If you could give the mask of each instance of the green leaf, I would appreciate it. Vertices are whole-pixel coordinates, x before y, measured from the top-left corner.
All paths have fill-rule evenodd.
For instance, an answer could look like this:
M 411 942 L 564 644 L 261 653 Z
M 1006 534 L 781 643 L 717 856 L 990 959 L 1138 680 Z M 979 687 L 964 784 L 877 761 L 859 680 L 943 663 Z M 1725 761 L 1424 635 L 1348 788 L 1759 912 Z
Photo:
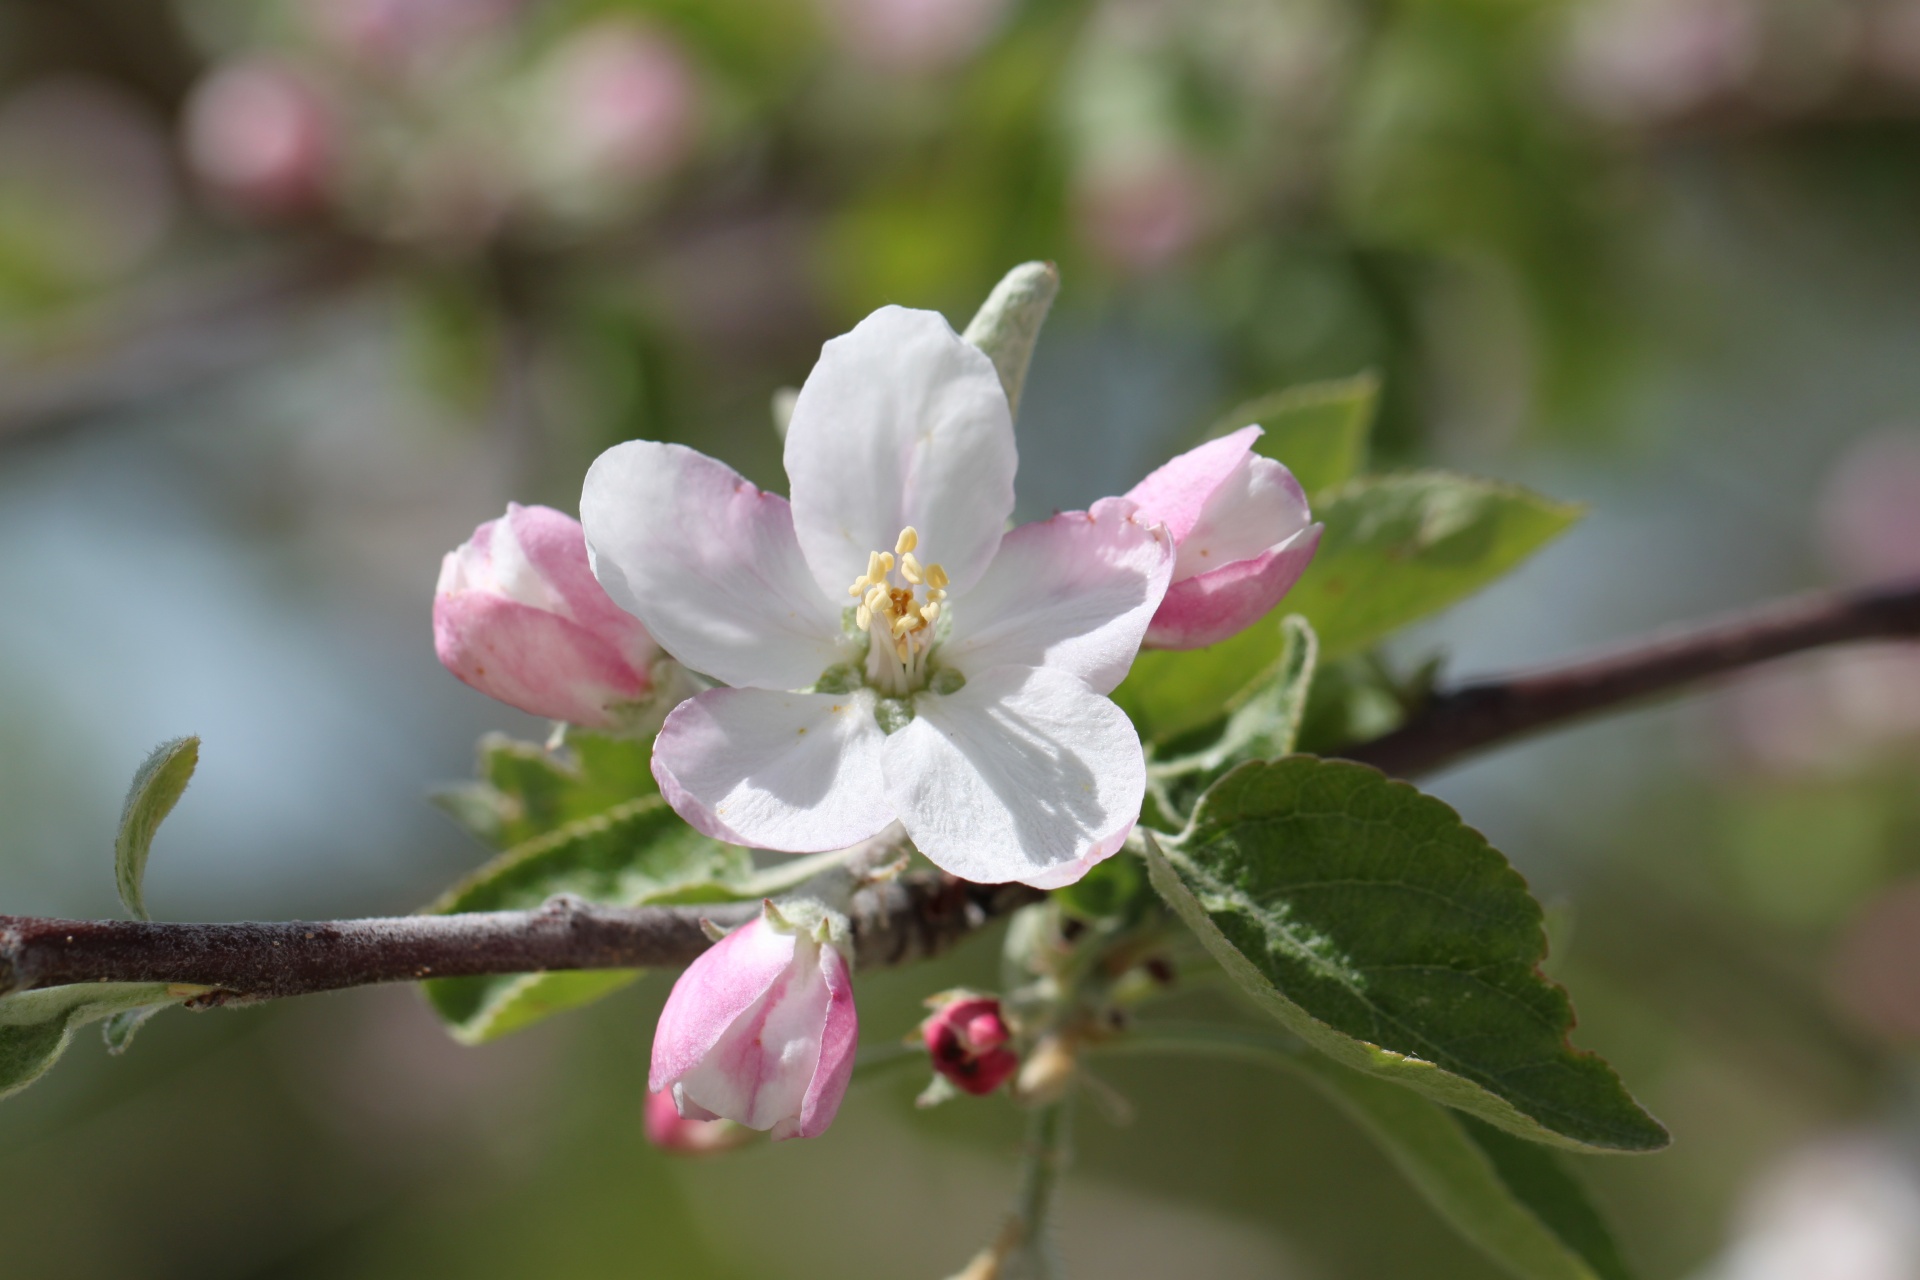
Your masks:
M 1207 434 L 1211 439 L 1256 423 L 1265 431 L 1255 447 L 1256 452 L 1285 464 L 1310 496 L 1345 482 L 1361 472 L 1378 405 L 1379 379 L 1371 373 L 1348 379 L 1292 387 L 1240 404 L 1217 420 Z
M 1367 648 L 1403 626 L 1449 606 L 1498 579 L 1572 525 L 1583 512 L 1578 505 L 1557 503 L 1516 486 L 1436 472 L 1357 479 L 1315 505 L 1315 516 L 1327 526 L 1315 560 L 1288 598 L 1287 607 L 1308 617 L 1319 636 L 1323 660 L 1337 658 Z
M 1031 356 L 1043 324 L 1059 288 L 1059 273 L 1052 263 L 1028 262 L 1015 267 L 997 284 L 965 330 L 963 337 L 988 355 L 996 368 L 1012 411 L 1017 413 Z
M 475 836 L 496 849 L 507 849 L 637 798 L 658 792 L 651 771 L 651 742 L 571 732 L 564 752 L 494 733 L 482 738 L 479 748 L 479 781 L 448 787 L 434 794 L 434 802 Z
M 1281 622 L 1281 652 L 1271 666 L 1228 703 L 1228 713 L 1217 725 L 1167 744 L 1162 762 L 1153 767 L 1164 773 L 1221 772 L 1247 760 L 1276 758 L 1292 751 L 1302 722 L 1315 669 L 1317 646 L 1315 636 L 1305 619 L 1292 614 Z
M 1368 1133 L 1420 1194 L 1466 1238 L 1522 1280 L 1632 1280 L 1611 1232 L 1583 1187 L 1555 1153 L 1378 1078 L 1350 1070 L 1286 1037 L 1229 1027 L 1169 1027 L 1148 1025 L 1110 1045 L 1112 1051 L 1236 1058 L 1291 1070 L 1322 1091 Z
M 1644 1152 L 1667 1144 L 1666 1131 L 1639 1107 L 1604 1060 L 1570 1046 L 1573 1011 L 1564 991 L 1539 973 L 1546 946 L 1542 914 L 1519 874 L 1448 806 L 1370 768 L 1344 761 L 1296 758 L 1241 766 L 1203 795 L 1187 830 L 1162 849 L 1146 834 L 1149 871 L 1155 886 L 1231 975 L 1289 1030 L 1344 1065 L 1399 1083 L 1532 1140 L 1573 1148 Z
M 143 896 L 143 879 L 151 845 L 158 828 L 180 799 L 196 768 L 200 741 L 195 735 L 167 741 L 154 749 L 136 773 L 125 800 L 115 844 L 115 872 L 119 896 L 127 909 L 136 919 L 150 920 Z
M 118 1015 L 179 1004 L 212 989 L 202 986 L 160 983 L 95 983 L 58 986 L 0 997 L 0 1098 L 20 1091 L 43 1075 L 66 1049 L 78 1027 Z
M 1177 828 L 1181 821 L 1172 815 L 1187 813 L 1202 790 L 1224 772 L 1249 760 L 1278 758 L 1292 752 L 1301 728 L 1315 674 L 1316 641 L 1310 626 L 1295 614 L 1281 621 L 1282 650 L 1269 669 L 1229 701 L 1227 714 L 1210 726 L 1148 748 L 1149 782 L 1152 805 L 1143 820 L 1156 827 Z
M 716 841 L 691 829 L 658 797 L 645 797 L 572 822 L 502 854 L 468 877 L 426 910 L 437 914 L 533 908 L 561 893 L 599 904 L 631 906 L 668 902 L 731 902 L 757 886 L 748 851 Z M 478 1044 L 605 995 L 639 976 L 638 969 L 434 979 L 423 984 L 430 1002 L 460 1041 Z

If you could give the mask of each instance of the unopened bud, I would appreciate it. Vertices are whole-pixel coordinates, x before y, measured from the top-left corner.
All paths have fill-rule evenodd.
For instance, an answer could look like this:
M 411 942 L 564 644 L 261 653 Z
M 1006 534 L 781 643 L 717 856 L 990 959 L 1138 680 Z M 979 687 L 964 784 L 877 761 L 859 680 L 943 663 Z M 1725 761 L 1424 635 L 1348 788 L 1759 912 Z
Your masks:
M 999 1088 L 1019 1068 L 1019 1056 L 1008 1046 L 1012 1034 L 1003 1017 L 999 1000 L 983 996 L 964 996 L 941 1005 L 921 1024 L 921 1036 L 936 1071 L 958 1088 L 970 1094 L 985 1095 Z
M 237 62 L 215 72 L 195 89 L 185 113 L 185 145 L 191 165 L 207 185 L 242 212 L 256 217 L 286 217 L 311 211 L 324 200 L 334 161 L 334 123 L 317 89 L 295 69 L 270 59 Z

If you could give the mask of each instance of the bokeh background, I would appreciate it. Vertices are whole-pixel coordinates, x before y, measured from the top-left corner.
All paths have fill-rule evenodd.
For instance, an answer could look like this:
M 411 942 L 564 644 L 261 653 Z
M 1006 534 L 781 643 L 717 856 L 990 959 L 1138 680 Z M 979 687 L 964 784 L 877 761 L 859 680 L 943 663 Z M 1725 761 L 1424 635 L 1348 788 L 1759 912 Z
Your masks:
M 485 855 L 424 799 L 469 770 L 480 731 L 545 729 L 463 688 L 433 661 L 427 614 L 439 557 L 512 498 L 572 508 L 593 453 L 633 435 L 691 442 L 780 487 L 771 398 L 803 378 L 819 343 L 882 302 L 937 307 L 960 325 L 1007 266 L 1047 257 L 1066 279 L 1022 408 L 1020 506 L 1031 516 L 1118 492 L 1233 402 L 1292 383 L 1377 370 L 1386 380 L 1375 465 L 1450 465 L 1590 502 L 1587 522 L 1504 584 L 1396 645 L 1408 665 L 1442 649 L 1456 674 L 1531 663 L 1791 589 L 1920 573 L 1920 2 L 1879 0 L 0 0 L 0 910 L 112 916 L 110 841 L 122 787 L 150 745 L 186 731 L 205 737 L 200 775 L 155 850 L 148 899 L 163 918 L 287 917 L 408 911 Z M 913 1112 L 904 1076 L 857 1088 L 828 1137 L 691 1163 L 649 1150 L 639 1128 L 648 1036 L 667 982 L 661 978 L 479 1050 L 454 1046 L 412 990 L 367 991 L 157 1022 L 119 1060 L 87 1033 L 49 1079 L 0 1108 L 0 1273 L 10 1277 L 934 1277 L 954 1271 L 990 1234 L 1012 1180 L 1019 1119 L 999 1101 Z M 1920 653 L 1885 648 L 1798 658 L 1711 693 L 1507 750 L 1434 782 L 1521 867 L 1553 911 L 1555 971 L 1582 1010 L 1579 1042 L 1607 1054 L 1677 1139 L 1665 1154 L 1579 1162 L 1649 1278 L 1908 1280 L 1920 1255 Z M 1126 1060 L 1102 1069 L 1137 1114 L 1123 1125 L 1086 1108 L 1060 1235 L 1073 1274 L 1106 1277 L 1492 1277 L 1346 1121 L 1294 1081 L 1240 1066 Z M 927 991 L 995 980 L 995 940 L 982 937 L 942 966 L 863 978 L 862 1025 L 876 1043 L 908 1030 Z

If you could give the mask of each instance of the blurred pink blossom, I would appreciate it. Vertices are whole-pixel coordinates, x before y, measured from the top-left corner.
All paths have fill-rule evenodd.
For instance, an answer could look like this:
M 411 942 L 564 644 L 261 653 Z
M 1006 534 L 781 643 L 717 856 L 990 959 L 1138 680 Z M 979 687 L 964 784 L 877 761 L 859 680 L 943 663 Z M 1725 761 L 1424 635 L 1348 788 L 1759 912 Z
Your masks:
M 71 283 L 103 282 L 136 269 L 160 248 L 173 224 L 178 200 L 162 123 L 143 104 L 109 83 L 65 75 L 28 82 L 0 103 L 0 205 L 16 249 L 38 270 Z
M 1845 580 L 1863 583 L 1920 577 L 1920 431 L 1890 430 L 1866 437 L 1848 449 L 1827 480 L 1821 494 L 1818 519 L 1821 542 L 1830 563 Z
M 1573 101 L 1598 116 L 1628 124 L 1680 117 L 1718 96 L 1740 87 L 1752 70 L 1758 56 L 1759 34 L 1756 17 L 1746 0 L 1589 0 L 1575 9 L 1567 50 L 1566 87 Z
M 500 33 L 524 6 L 525 0 L 306 0 L 305 16 L 310 28 L 325 43 L 352 62 L 371 69 L 398 72 L 432 64 L 457 54 L 464 47 Z
M 336 146 L 330 110 L 314 84 L 297 69 L 273 59 L 257 58 L 234 62 L 215 71 L 196 87 L 185 109 L 185 146 L 190 165 L 214 191 L 245 213 L 263 217 L 281 217 L 310 212 L 323 204 L 332 175 Z
M 1210 196 L 1198 167 L 1175 153 L 1095 164 L 1075 179 L 1074 208 L 1081 232 L 1100 255 L 1130 271 L 1147 272 L 1166 266 L 1182 256 L 1203 236 L 1210 218 Z
M 532 110 L 532 136 L 527 140 L 528 164 L 553 204 L 591 204 L 667 172 L 686 157 L 696 139 L 700 85 L 681 47 L 667 35 L 629 21 L 607 21 L 580 30 L 554 50 L 537 71 Z
M 944 1002 L 920 1025 L 921 1036 L 935 1070 L 962 1091 L 979 1096 L 992 1093 L 1013 1076 L 1019 1066 L 1019 1057 L 1008 1045 L 1012 1035 L 1004 1019 L 1000 1001 L 991 997 L 962 995 Z
M 1010 0 L 823 0 L 823 6 L 835 41 L 856 58 L 882 70 L 900 74 L 928 73 L 960 64 L 984 46 L 1001 22 Z

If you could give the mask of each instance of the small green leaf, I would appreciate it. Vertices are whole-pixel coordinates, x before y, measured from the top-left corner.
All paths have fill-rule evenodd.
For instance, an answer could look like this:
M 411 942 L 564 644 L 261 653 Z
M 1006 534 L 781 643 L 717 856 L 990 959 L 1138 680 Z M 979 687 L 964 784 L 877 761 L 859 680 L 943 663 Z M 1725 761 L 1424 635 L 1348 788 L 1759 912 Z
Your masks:
M 628 906 L 667 902 L 693 903 L 735 901 L 746 887 L 757 888 L 748 851 L 712 840 L 689 827 L 658 797 L 645 797 L 577 820 L 506 852 L 475 872 L 426 910 L 436 914 L 534 908 L 557 894 L 569 894 L 593 903 Z M 477 1044 L 528 1025 L 552 1013 L 595 1000 L 639 976 L 637 969 L 604 972 L 535 974 L 428 980 L 424 985 L 430 1002 L 459 1041 Z
M 93 983 L 53 987 L 0 997 L 0 1098 L 25 1088 L 45 1073 L 65 1050 L 78 1027 L 122 1014 L 159 1008 L 183 1002 L 208 991 L 208 987 L 161 983 Z
M 1400 628 L 1451 605 L 1501 577 L 1568 528 L 1583 514 L 1580 506 L 1555 502 L 1518 487 L 1436 471 L 1360 479 L 1341 487 L 1316 504 L 1314 514 L 1327 528 L 1313 563 L 1288 598 L 1287 607 L 1308 617 L 1319 637 L 1323 659 L 1333 659 L 1367 648 Z
M 1285 642 L 1280 628 L 1264 620 L 1212 647 L 1188 651 L 1150 650 L 1139 652 L 1127 677 L 1110 696 L 1128 713 L 1144 741 L 1166 743 L 1217 721 L 1248 687 L 1249 674 L 1268 671 L 1280 656 Z
M 163 1005 L 150 1005 L 136 1008 L 122 1010 L 107 1017 L 102 1024 L 103 1037 L 109 1054 L 119 1057 L 129 1049 L 135 1035 L 146 1022 L 167 1006 Z
M 495 733 L 483 736 L 479 748 L 479 780 L 446 788 L 434 794 L 434 802 L 477 838 L 497 849 L 511 848 L 573 822 L 658 791 L 651 772 L 651 742 L 572 732 L 563 752 Z
M 197 737 L 191 736 L 167 741 L 155 749 L 137 771 L 125 800 L 115 844 L 116 882 L 120 898 L 131 915 L 140 920 L 150 919 L 143 897 L 143 880 L 151 845 L 159 827 L 181 797 L 195 771 L 200 743 Z
M 1031 357 L 1043 324 L 1059 288 L 1059 273 L 1052 263 L 1028 262 L 1015 267 L 997 284 L 965 330 L 963 338 L 987 354 L 998 372 L 1012 412 L 1017 414 Z
M 1348 762 L 1296 757 L 1236 768 L 1201 798 L 1186 832 L 1161 847 L 1145 836 L 1152 882 L 1231 975 L 1288 1029 L 1344 1065 L 1399 1083 L 1530 1139 L 1573 1148 L 1630 1151 L 1656 1150 L 1669 1140 L 1663 1128 L 1639 1107 L 1604 1060 L 1570 1046 L 1573 1011 L 1564 991 L 1539 973 L 1546 943 L 1541 912 L 1518 873 L 1447 805 L 1369 768 Z
M 1255 423 L 1265 431 L 1255 447 L 1257 452 L 1286 465 L 1310 497 L 1354 478 L 1364 467 L 1368 439 L 1378 407 L 1379 379 L 1371 373 L 1348 379 L 1292 387 L 1240 404 L 1217 420 L 1207 434 L 1211 439 Z

